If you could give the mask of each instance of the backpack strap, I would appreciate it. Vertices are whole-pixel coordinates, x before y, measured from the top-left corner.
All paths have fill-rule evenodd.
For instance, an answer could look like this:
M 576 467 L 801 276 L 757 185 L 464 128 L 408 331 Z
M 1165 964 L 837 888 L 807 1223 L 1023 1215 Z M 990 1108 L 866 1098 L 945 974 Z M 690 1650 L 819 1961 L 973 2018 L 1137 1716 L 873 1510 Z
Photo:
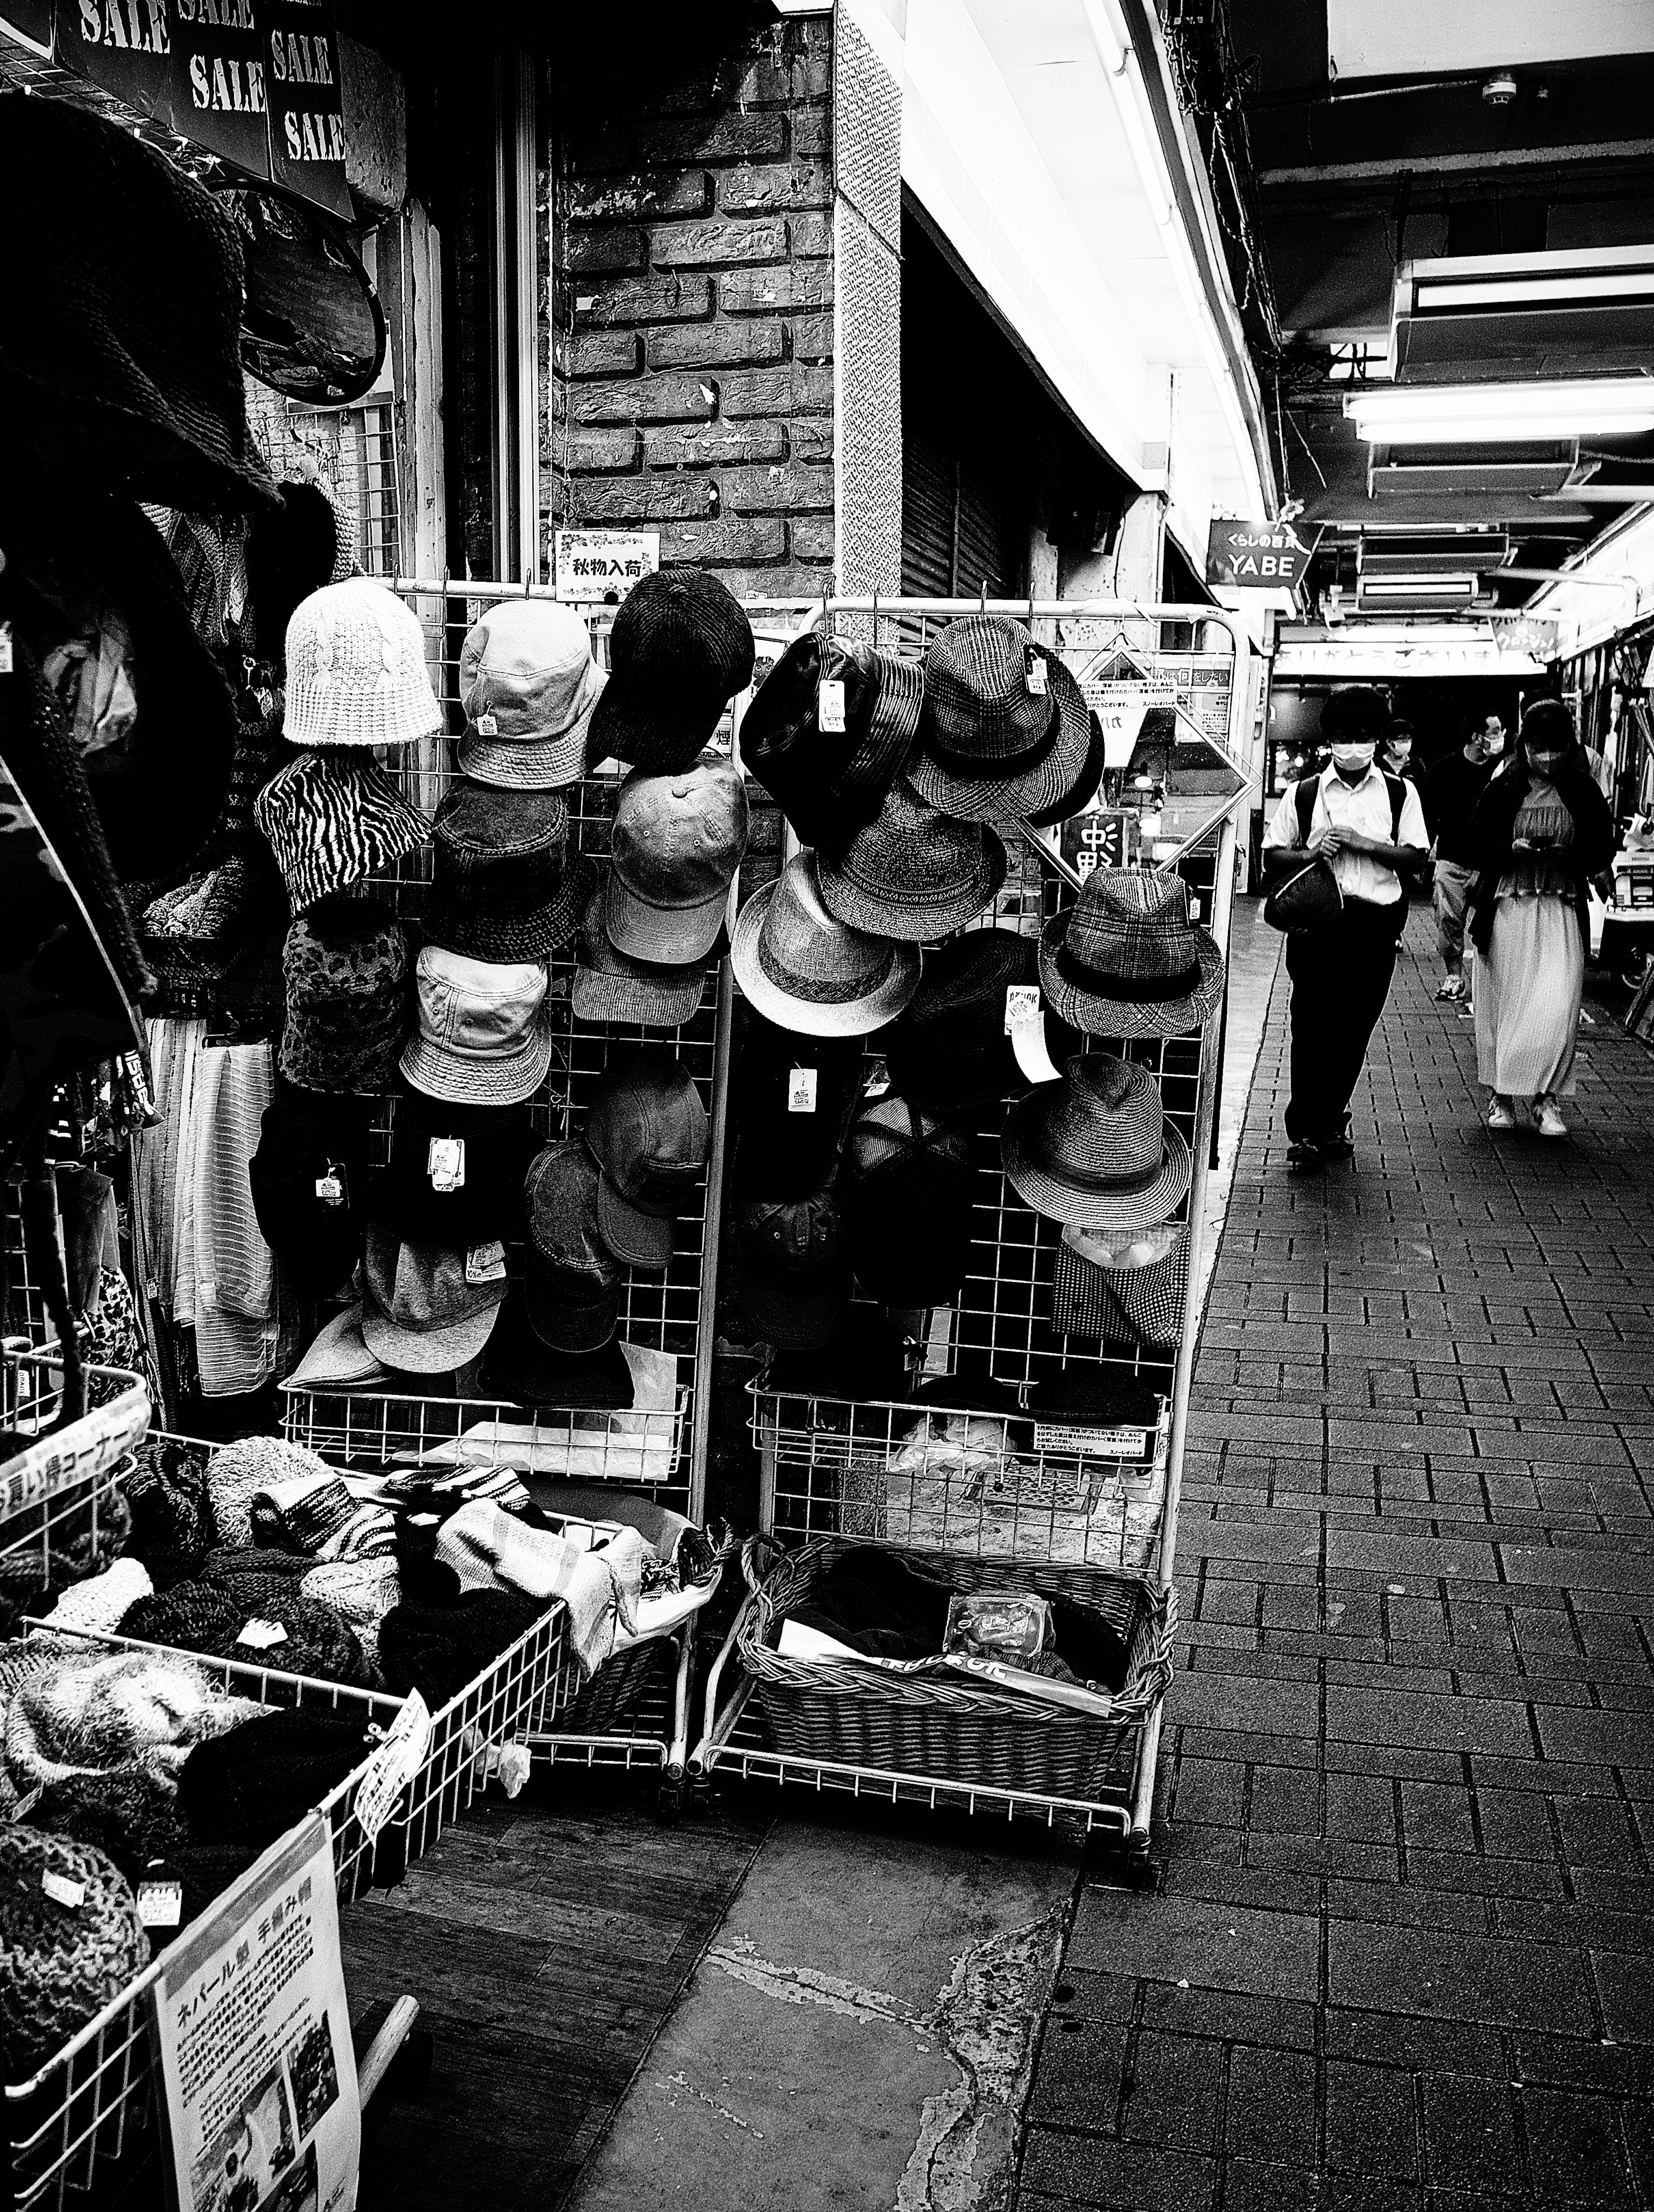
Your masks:
M 1294 803 L 1300 834 L 1300 844 L 1306 846 L 1309 841 L 1314 806 L 1319 782 L 1318 776 L 1312 775 L 1300 778 L 1294 787 Z
M 1398 846 L 1400 842 L 1399 831 L 1407 794 L 1406 783 L 1403 779 L 1386 771 L 1382 771 L 1390 798 L 1391 809 L 1390 842 Z

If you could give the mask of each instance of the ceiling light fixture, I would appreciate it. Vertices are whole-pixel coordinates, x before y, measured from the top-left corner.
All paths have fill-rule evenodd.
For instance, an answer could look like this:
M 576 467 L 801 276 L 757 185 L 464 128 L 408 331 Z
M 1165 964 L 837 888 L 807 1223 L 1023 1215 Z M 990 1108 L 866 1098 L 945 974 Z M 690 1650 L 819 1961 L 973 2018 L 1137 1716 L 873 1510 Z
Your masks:
M 1654 429 L 1654 378 L 1636 377 L 1500 384 L 1409 386 L 1354 392 L 1343 400 L 1343 411 L 1364 441 L 1386 445 L 1443 445 L 1559 441 L 1582 435 L 1626 435 Z
M 1469 603 L 1475 599 L 1479 584 L 1475 574 L 1466 573 L 1444 574 L 1421 573 L 1411 574 L 1375 576 L 1363 574 L 1359 581 L 1359 595 L 1362 601 L 1451 603 Z
M 1500 72 L 1486 81 L 1481 87 L 1481 96 L 1485 103 L 1494 107 L 1506 106 L 1513 103 L 1518 94 L 1516 79 L 1507 72 Z

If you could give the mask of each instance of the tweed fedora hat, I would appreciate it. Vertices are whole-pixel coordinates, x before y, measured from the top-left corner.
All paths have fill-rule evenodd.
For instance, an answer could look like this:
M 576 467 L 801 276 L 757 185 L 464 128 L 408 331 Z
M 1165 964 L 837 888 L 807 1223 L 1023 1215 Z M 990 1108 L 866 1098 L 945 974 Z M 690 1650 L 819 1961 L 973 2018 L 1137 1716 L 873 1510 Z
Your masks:
M 881 936 L 918 941 L 935 940 L 963 926 L 990 905 L 1005 878 L 1008 857 L 997 835 L 980 823 L 954 820 L 924 801 L 905 778 L 898 778 L 875 820 L 856 834 L 839 862 L 819 861 L 818 874 L 822 902 L 840 921 Z
M 1145 1069 L 1100 1052 L 1072 1057 L 1058 1083 L 1041 1085 L 1009 1110 L 1001 1144 L 1002 1165 L 1015 1190 L 1036 1211 L 1057 1221 L 1094 1227 L 1133 1226 L 1164 1220 L 1189 1191 L 1193 1165 L 1187 1141 L 1166 1116 L 1158 1085 Z
M 779 878 L 754 892 L 739 914 L 732 948 L 732 963 L 743 993 L 760 1012 L 785 1029 L 815 1036 L 863 1036 L 890 1022 L 909 1001 L 919 981 L 920 959 L 917 946 L 875 936 L 839 921 L 822 902 L 815 853 L 804 851 L 791 860 Z
M 321 897 L 359 884 L 365 877 L 381 874 L 428 842 L 431 823 L 403 798 L 387 775 L 370 756 L 342 751 L 330 754 L 304 753 L 271 776 L 253 803 L 256 823 L 271 847 L 294 909 L 300 913 Z
M 561 787 L 578 781 L 585 774 L 590 721 L 606 679 L 592 658 L 587 626 L 573 608 L 542 599 L 506 601 L 488 610 L 467 634 L 459 658 L 459 690 L 469 728 L 457 750 L 461 771 L 477 782 L 517 790 Z
M 966 931 L 927 957 L 918 992 L 881 1042 L 894 1085 L 901 1095 L 942 1113 L 1019 1096 L 1030 1087 L 1007 1026 L 1008 990 L 1038 988 L 1038 942 L 1007 928 Z M 1057 1065 L 1084 1048 L 1081 1035 L 1047 1010 L 1045 1030 L 1045 1049 Z
M 490 1279 L 472 1282 L 466 1252 L 403 1242 L 378 1224 L 369 1223 L 366 1240 L 362 1334 L 368 1351 L 389 1367 L 417 1373 L 448 1373 L 480 1354 L 493 1329 L 507 1287 L 504 1267 Z
M 605 872 L 594 872 L 591 888 L 580 922 L 572 996 L 575 1017 L 589 1022 L 676 1027 L 691 1019 L 702 1003 L 707 974 L 704 964 L 665 964 L 635 959 L 613 947 L 606 930 Z
M 1052 808 L 1079 782 L 1092 742 L 1089 717 L 1077 684 L 1057 678 L 1058 656 L 1034 642 L 1024 625 L 1011 617 L 978 613 L 956 618 L 931 643 L 925 664 L 925 704 L 918 744 L 907 768 L 910 780 L 930 803 L 963 819 L 1015 823 Z
M 924 694 L 923 666 L 813 631 L 793 641 L 767 674 L 742 718 L 739 737 L 742 764 L 777 801 L 802 842 L 835 857 L 857 830 L 873 817 L 906 760 L 918 731 Z M 833 681 L 844 685 L 843 729 L 822 729 L 820 716 L 821 684 Z
M 567 809 L 557 792 L 536 787 L 506 790 L 464 781 L 453 784 L 439 805 L 433 824 L 435 870 L 433 894 L 423 920 L 427 942 L 478 960 L 499 962 L 540 960 L 573 937 L 590 889 L 591 871 L 572 850 Z
M 639 768 L 667 774 L 688 768 L 711 739 L 728 704 L 751 681 L 755 648 L 749 618 L 721 579 L 704 570 L 676 568 L 645 575 L 630 592 L 616 614 L 610 636 L 609 679 L 595 708 L 589 746 L 594 762 L 612 756 Z
M 1056 827 L 1090 807 L 1100 787 L 1106 763 L 1105 735 L 1099 715 L 1085 707 L 1081 693 L 1079 702 L 1086 714 L 1089 735 L 1088 750 L 1075 781 L 1053 803 L 1025 818 L 1029 828 Z M 1080 688 L 1065 664 L 1052 658 L 1050 681 L 1058 690 L 1059 705 L 1072 712 L 1072 702 L 1063 704 L 1069 686 L 1077 695 Z
M 1180 877 L 1136 870 L 1097 870 L 1085 878 L 1075 903 L 1050 921 L 1042 932 L 1039 958 L 1040 985 L 1055 1011 L 1077 1028 L 1093 1036 L 1175 1036 L 1199 1025 L 1220 1001 L 1224 982 L 1224 958 L 1211 933 L 1189 920 L 1187 888 Z
M 284 737 L 305 747 L 399 745 L 441 732 L 444 719 L 427 670 L 423 633 L 415 614 L 386 586 L 366 577 L 356 577 L 313 591 L 295 610 L 287 629 Z

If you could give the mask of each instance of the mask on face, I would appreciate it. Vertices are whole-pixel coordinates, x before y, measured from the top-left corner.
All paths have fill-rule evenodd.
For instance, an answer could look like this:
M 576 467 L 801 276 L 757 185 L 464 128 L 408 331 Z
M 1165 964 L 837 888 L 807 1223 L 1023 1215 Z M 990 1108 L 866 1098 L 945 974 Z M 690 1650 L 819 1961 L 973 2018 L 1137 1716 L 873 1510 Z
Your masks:
M 1412 749 L 1410 744 L 1399 744 L 1391 747 L 1390 757 L 1397 769 L 1403 769 L 1409 763 Z
M 1484 733 L 1480 741 L 1484 753 L 1488 758 L 1497 758 L 1501 755 L 1505 745 L 1505 736 L 1502 730 L 1496 732 Z
M 1554 776 L 1562 764 L 1565 756 L 1561 751 L 1549 752 L 1530 751 L 1529 764 L 1536 774 L 1548 778 Z
M 1335 743 L 1330 749 L 1334 763 L 1340 770 L 1352 770 L 1371 767 L 1377 747 L 1370 743 Z

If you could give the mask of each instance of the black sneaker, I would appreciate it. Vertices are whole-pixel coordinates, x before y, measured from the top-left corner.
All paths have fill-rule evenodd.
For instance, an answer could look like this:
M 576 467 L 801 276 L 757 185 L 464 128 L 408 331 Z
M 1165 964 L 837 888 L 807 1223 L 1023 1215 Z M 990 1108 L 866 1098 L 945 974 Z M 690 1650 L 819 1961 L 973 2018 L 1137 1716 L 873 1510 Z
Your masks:
M 1324 1165 L 1324 1147 L 1319 1144 L 1308 1140 L 1294 1140 L 1287 1146 L 1287 1158 L 1289 1168 L 1295 1170 L 1306 1170 Z
M 1354 1157 L 1355 1148 L 1353 1139 L 1346 1132 L 1323 1140 L 1320 1149 L 1324 1155 L 1330 1158 L 1346 1159 Z

